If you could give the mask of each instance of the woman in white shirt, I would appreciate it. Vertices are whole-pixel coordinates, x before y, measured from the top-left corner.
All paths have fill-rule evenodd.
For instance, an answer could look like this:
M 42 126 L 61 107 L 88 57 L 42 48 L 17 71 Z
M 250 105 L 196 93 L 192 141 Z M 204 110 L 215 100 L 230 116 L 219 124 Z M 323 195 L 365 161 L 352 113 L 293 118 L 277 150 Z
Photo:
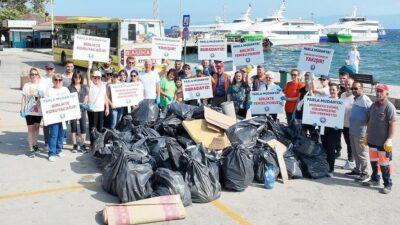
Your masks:
M 98 71 L 91 72 L 91 67 L 89 62 L 89 66 L 87 74 L 91 76 L 87 78 L 89 90 L 89 97 L 88 101 L 89 109 L 88 109 L 89 129 L 90 133 L 95 128 L 98 132 L 102 132 L 103 127 L 104 123 L 104 116 L 109 116 L 109 109 L 108 100 L 106 92 L 106 86 L 101 80 L 102 74 Z M 93 146 L 94 141 L 91 134 L 90 136 L 90 141 L 92 150 L 94 150 Z
M 352 87 L 354 81 L 351 77 L 346 79 L 345 84 L 346 92 L 342 93 L 340 97 L 344 102 L 345 108 L 344 121 L 343 136 L 347 146 L 347 151 L 348 159 L 345 164 L 343 168 L 347 170 L 351 170 L 355 168 L 355 163 L 353 157 L 351 146 L 349 132 L 350 120 L 350 116 L 352 109 L 352 108 L 354 101 L 354 96 L 352 93 L 351 87 Z
M 50 134 L 49 137 L 49 147 L 48 156 L 49 156 L 48 160 L 52 162 L 56 161 L 55 160 L 55 156 L 62 157 L 64 157 L 64 153 L 62 153 L 64 139 L 65 131 L 63 128 L 62 123 L 57 123 L 49 125 Z M 52 97 L 69 94 L 70 93 L 68 89 L 69 88 L 63 87 L 63 76 L 59 74 L 57 74 L 53 76 L 53 82 L 54 86 L 53 87 L 48 89 L 46 95 L 46 97 Z
M 275 84 L 274 81 L 274 74 L 272 72 L 268 71 L 264 74 L 266 74 L 266 90 L 269 91 L 282 91 L 282 90 L 279 85 Z M 270 114 L 274 121 L 277 121 L 277 114 Z
M 38 68 L 31 68 L 29 72 L 30 82 L 26 83 L 23 87 L 20 113 L 21 117 L 25 118 L 28 128 L 28 143 L 29 149 L 28 156 L 32 158 L 35 156 L 35 152 L 39 150 L 37 143 L 39 132 L 40 125 L 42 118 L 42 114 L 40 108 L 40 98 L 43 94 L 40 83 L 40 74 Z

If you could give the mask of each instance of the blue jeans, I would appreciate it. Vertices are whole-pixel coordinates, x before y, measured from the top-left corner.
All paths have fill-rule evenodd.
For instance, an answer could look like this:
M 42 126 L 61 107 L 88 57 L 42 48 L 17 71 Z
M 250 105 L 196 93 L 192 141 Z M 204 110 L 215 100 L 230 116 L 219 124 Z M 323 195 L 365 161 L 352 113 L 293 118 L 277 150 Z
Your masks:
M 53 156 L 61 152 L 63 147 L 64 135 L 65 131 L 64 131 L 61 123 L 55 123 L 57 124 L 53 124 L 49 125 L 50 132 L 49 139 L 49 150 L 48 154 L 49 156 Z
M 110 114 L 111 118 L 111 122 L 110 127 L 111 129 L 115 129 L 115 128 L 117 124 L 117 123 L 121 121 L 124 109 L 124 107 L 119 107 L 121 108 L 117 108 L 111 109 L 111 113 Z

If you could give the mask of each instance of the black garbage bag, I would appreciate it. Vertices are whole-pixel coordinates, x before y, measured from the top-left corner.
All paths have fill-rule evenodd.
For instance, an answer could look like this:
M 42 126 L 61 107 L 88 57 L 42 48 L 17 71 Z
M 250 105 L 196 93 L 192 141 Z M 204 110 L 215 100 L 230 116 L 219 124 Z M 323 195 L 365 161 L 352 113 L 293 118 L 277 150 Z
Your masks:
M 271 140 L 276 140 L 277 138 L 276 136 L 272 131 L 265 128 L 261 133 L 259 137 L 262 140 L 266 142 L 270 141 Z
M 159 133 L 165 134 L 172 137 L 176 137 L 181 134 L 184 129 L 182 125 L 182 121 L 175 116 L 176 115 L 171 115 L 164 119 L 160 119 L 154 127 Z
M 206 158 L 206 164 L 209 168 L 212 173 L 213 173 L 217 180 L 219 180 L 220 176 L 221 157 L 221 153 L 219 153 L 216 151 L 212 151 L 205 154 Z
M 117 123 L 116 130 L 117 130 L 121 132 L 130 131 L 134 127 L 133 123 L 133 119 L 131 115 L 128 115 L 124 116 L 118 124 Z
M 323 149 L 322 150 L 322 145 L 317 142 L 312 140 L 312 139 L 304 137 L 298 137 L 294 143 L 293 146 L 293 151 L 294 151 L 303 155 L 310 157 L 319 155 Z
M 180 158 L 184 152 L 184 150 L 177 142 L 174 138 L 164 137 L 158 137 L 156 138 L 151 138 L 147 139 L 146 143 L 149 149 L 150 155 L 154 158 L 156 162 L 157 168 L 167 168 L 175 171 L 180 169 L 181 171 L 182 167 Z
M 181 146 L 186 149 L 188 147 L 192 145 L 195 145 L 195 143 L 186 132 L 183 132 L 183 133 L 177 136 L 176 139 Z
M 153 190 L 152 197 L 170 195 L 174 195 L 179 194 L 184 206 L 188 206 L 192 204 L 191 195 L 190 190 L 188 186 L 185 182 L 181 173 L 170 170 L 166 168 L 160 168 L 153 174 L 152 181 L 152 186 Z
M 168 106 L 168 113 L 169 115 L 172 114 L 176 115 L 177 117 L 183 120 L 191 120 L 194 112 L 198 107 L 196 106 L 189 105 L 185 104 L 181 104 L 174 102 Z
M 233 145 L 242 145 L 250 149 L 254 147 L 256 145 L 259 134 L 261 133 L 265 126 L 265 117 L 258 117 L 248 120 L 241 121 L 229 127 L 226 131 L 228 138 L 232 144 Z
M 101 152 L 103 149 L 105 145 L 104 144 L 104 135 L 95 128 L 92 128 L 92 129 L 90 133 L 91 138 L 92 142 L 92 153 L 99 152 Z
M 264 183 L 265 179 L 265 173 L 268 167 L 272 167 L 274 171 L 275 179 L 276 179 L 280 172 L 276 157 L 276 154 L 270 147 L 266 146 L 262 146 L 260 147 L 255 149 L 253 153 L 254 169 L 254 180 L 260 183 Z
M 139 140 L 145 138 L 153 138 L 160 137 L 160 134 L 155 130 L 151 128 L 144 126 L 137 126 L 132 129 L 132 133 L 135 135 L 134 140 Z
M 187 164 L 185 176 L 185 181 L 188 185 L 190 189 L 192 200 L 192 202 L 197 203 L 207 203 L 219 198 L 220 197 L 221 185 L 217 179 L 207 166 L 196 160 L 191 159 L 187 158 Z
M 298 178 L 302 178 L 303 176 L 301 169 L 300 161 L 297 158 L 295 154 L 292 149 L 292 146 L 290 146 L 284 154 L 284 159 L 288 173 L 289 178 L 294 179 Z
M 153 100 L 144 100 L 139 103 L 139 104 L 137 108 L 132 112 L 133 121 L 134 125 L 143 125 L 154 126 L 154 125 L 158 118 L 159 114 L 159 107 L 155 104 Z
M 313 141 L 306 138 L 301 140 L 301 141 L 305 143 L 299 143 L 300 138 L 293 147 L 293 150 L 297 155 L 301 162 L 301 166 L 302 172 L 304 176 L 316 179 L 328 176 L 329 166 L 326 159 L 326 153 L 321 144 Z
M 279 141 L 286 146 L 289 146 L 291 143 L 291 136 L 287 135 L 282 128 L 285 126 L 283 125 L 282 125 L 275 121 L 271 119 L 268 119 L 268 129 L 272 131 L 275 135 L 278 141 Z
M 303 130 L 302 125 L 297 119 L 292 119 L 289 125 L 290 126 L 282 126 L 281 124 L 281 127 L 283 131 L 286 135 L 292 142 L 296 140 L 297 138 L 302 137 L 306 137 L 306 136 Z
M 251 153 L 247 148 L 242 145 L 231 147 L 225 150 L 222 155 L 222 171 L 221 176 L 222 174 L 222 179 L 223 187 L 230 190 L 239 191 L 243 191 L 250 185 L 254 178 L 254 172 L 253 168 L 254 164 L 253 161 L 253 157 Z
M 121 202 L 127 202 L 134 201 L 146 198 L 151 195 L 152 191 L 150 179 L 153 174 L 152 166 L 145 161 L 150 161 L 150 156 L 137 152 L 132 152 L 121 149 L 121 151 L 116 152 L 111 162 L 104 168 L 103 177 L 103 189 L 110 193 L 118 196 Z
M 110 146 L 113 142 L 118 140 L 120 139 L 117 133 L 111 130 L 107 129 L 103 129 L 102 132 L 98 132 L 96 128 L 93 128 L 91 132 L 91 138 L 93 142 L 93 148 L 92 153 L 96 153 L 97 152 L 100 154 L 104 155 L 111 154 L 110 149 L 111 148 L 105 148 L 106 145 Z
M 196 145 L 192 145 L 185 149 L 185 151 L 189 157 L 193 160 L 195 160 L 207 166 L 217 179 L 218 180 L 219 180 L 220 174 L 220 168 L 219 170 L 220 164 L 221 154 L 215 151 L 208 151 L 202 144 L 198 144 Z

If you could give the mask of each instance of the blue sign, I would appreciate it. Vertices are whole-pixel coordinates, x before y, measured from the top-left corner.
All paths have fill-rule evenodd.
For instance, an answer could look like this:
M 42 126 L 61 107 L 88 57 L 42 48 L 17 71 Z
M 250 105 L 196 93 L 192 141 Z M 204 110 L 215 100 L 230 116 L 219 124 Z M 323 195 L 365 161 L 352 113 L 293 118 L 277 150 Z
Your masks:
M 184 27 L 183 30 L 182 34 L 184 39 L 188 40 L 190 35 L 188 27 Z
M 185 27 L 189 27 L 190 21 L 190 15 L 183 15 L 183 19 L 182 26 Z

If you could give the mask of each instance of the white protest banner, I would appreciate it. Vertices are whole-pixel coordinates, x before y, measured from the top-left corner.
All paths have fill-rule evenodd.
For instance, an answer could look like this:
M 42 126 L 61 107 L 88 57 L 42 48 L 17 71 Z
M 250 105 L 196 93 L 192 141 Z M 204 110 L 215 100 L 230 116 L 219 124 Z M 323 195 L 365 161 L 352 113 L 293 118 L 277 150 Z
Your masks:
M 69 94 L 52 97 L 48 97 L 40 99 L 42 110 L 44 125 L 48 125 L 67 121 L 81 118 L 81 114 L 80 109 L 78 97 L 77 92 Z
M 329 75 L 330 68 L 334 52 L 334 50 L 332 49 L 321 48 L 309 46 L 303 46 L 300 56 L 298 64 L 298 69 L 302 71 L 314 73 L 313 74 L 325 75 Z
M 150 58 L 157 59 L 165 59 L 179 60 L 181 59 L 182 49 L 182 40 L 178 38 L 170 38 L 162 37 L 164 38 L 158 37 L 153 37 L 152 42 L 152 57 Z
M 208 77 L 191 78 L 187 79 L 183 79 L 182 81 L 183 97 L 185 101 L 195 99 L 213 98 L 212 86 L 211 81 L 211 77 L 207 76 Z
M 143 86 L 138 83 L 117 83 L 119 84 L 114 84 L 110 85 L 112 100 L 114 107 L 123 107 L 135 105 L 138 105 L 140 101 L 144 100 Z
M 227 58 L 227 43 L 226 39 L 204 39 L 198 41 L 198 59 L 201 60 L 216 60 L 225 61 Z
M 264 62 L 264 58 L 262 42 L 260 41 L 257 41 L 253 42 L 248 42 L 236 44 L 232 44 L 231 46 L 232 52 L 233 64 L 237 66 L 241 66 L 251 64 L 256 65 L 265 63 Z
M 250 96 L 252 103 L 251 107 L 251 111 L 253 115 L 258 114 L 276 114 L 283 113 L 283 103 L 281 99 L 283 95 L 282 91 L 251 91 Z
M 75 34 L 74 38 L 73 59 L 102 62 L 106 62 L 109 60 L 110 46 L 110 39 L 108 38 Z
M 337 99 L 333 99 L 324 97 L 320 97 L 306 96 L 304 99 L 302 123 L 324 127 L 328 127 L 342 129 L 343 127 L 344 116 L 345 108 L 343 100 Z
M 120 64 L 124 66 L 126 66 L 126 59 L 129 57 L 135 57 L 137 65 L 138 64 L 144 64 L 145 60 L 150 59 L 152 55 L 151 53 L 152 51 L 152 45 L 150 44 L 141 44 L 137 45 L 131 44 L 126 44 L 128 45 L 124 45 L 123 49 L 121 49 L 120 56 L 121 61 Z

